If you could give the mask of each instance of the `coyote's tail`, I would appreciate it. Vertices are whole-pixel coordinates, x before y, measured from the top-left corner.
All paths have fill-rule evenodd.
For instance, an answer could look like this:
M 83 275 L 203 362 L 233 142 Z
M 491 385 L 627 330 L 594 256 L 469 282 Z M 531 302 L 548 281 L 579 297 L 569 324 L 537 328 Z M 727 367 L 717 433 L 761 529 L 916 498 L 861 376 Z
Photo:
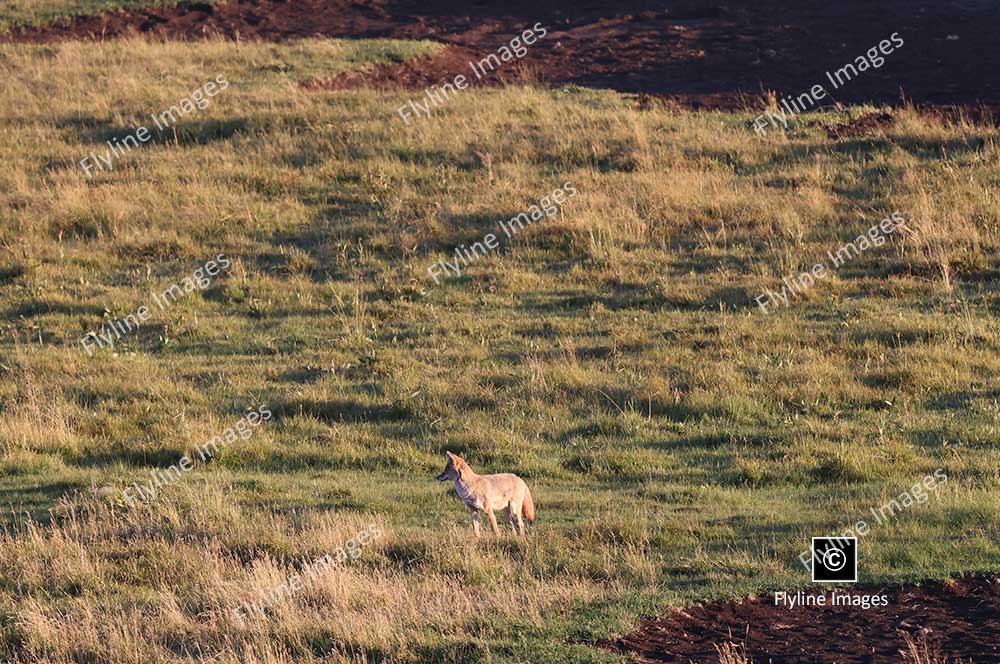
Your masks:
M 535 511 L 532 497 L 529 489 L 525 486 L 525 493 L 522 505 L 522 513 L 529 523 L 535 523 Z

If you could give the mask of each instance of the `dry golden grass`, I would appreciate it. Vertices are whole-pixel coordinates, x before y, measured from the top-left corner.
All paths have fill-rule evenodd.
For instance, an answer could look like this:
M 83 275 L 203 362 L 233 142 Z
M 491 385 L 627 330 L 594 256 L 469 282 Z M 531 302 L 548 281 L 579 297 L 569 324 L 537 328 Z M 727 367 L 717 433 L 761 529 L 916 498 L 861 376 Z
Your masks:
M 716 645 L 716 650 L 719 657 L 719 664 L 751 664 L 751 660 L 746 656 L 744 646 L 731 643 L 724 643 L 720 645 Z

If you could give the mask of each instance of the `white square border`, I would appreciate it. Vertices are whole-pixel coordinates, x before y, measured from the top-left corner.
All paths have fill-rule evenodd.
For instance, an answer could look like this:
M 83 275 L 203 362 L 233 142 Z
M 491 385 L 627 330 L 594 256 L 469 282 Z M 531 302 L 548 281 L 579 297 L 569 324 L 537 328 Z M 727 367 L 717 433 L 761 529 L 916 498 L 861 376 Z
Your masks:
M 832 536 L 815 536 L 811 538 L 810 554 L 811 560 L 811 575 L 813 583 L 857 583 L 858 579 L 858 569 L 859 557 L 858 538 L 855 536 L 846 537 Z M 853 540 L 855 548 L 854 575 L 852 580 L 820 581 L 815 578 L 816 567 L 815 562 L 815 542 L 817 539 L 826 540 Z

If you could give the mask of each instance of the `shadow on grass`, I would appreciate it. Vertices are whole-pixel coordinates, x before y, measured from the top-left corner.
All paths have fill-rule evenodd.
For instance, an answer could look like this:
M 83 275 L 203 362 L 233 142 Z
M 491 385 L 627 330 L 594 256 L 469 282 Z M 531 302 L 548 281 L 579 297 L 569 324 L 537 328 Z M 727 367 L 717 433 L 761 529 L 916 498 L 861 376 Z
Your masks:
M 270 407 L 276 420 L 299 415 L 311 416 L 325 423 L 390 422 L 411 419 L 416 415 L 397 404 L 374 404 L 366 405 L 356 401 L 342 400 L 323 401 L 306 399 L 278 399 L 273 400 Z
M 201 463 L 193 450 L 195 444 L 202 444 L 206 441 L 192 441 L 191 451 L 181 451 L 170 449 L 149 450 L 121 448 L 96 452 L 87 452 L 67 458 L 68 462 L 81 467 L 109 467 L 121 464 L 134 468 L 138 471 L 151 472 L 155 469 L 165 470 L 172 465 L 176 466 L 181 458 L 187 453 L 194 461 Z M 148 481 L 149 477 L 144 474 L 140 479 Z
M 942 395 L 930 401 L 929 407 L 936 410 L 968 410 L 973 403 L 980 400 L 991 401 L 1000 399 L 1000 387 L 978 391 L 968 391 L 954 392 Z
M 250 506 L 261 511 L 277 513 L 294 518 L 297 514 L 301 514 L 303 509 L 311 509 L 335 512 L 345 511 L 356 512 L 371 509 L 370 505 L 355 500 L 348 490 L 340 489 L 321 490 L 315 499 L 311 494 L 307 499 L 300 495 L 287 497 L 276 496 L 270 493 L 255 480 L 235 480 L 234 485 L 254 492 L 254 496 L 241 499 L 241 504 Z M 278 472 L 289 469 L 277 469 Z
M 57 482 L 28 484 L 28 477 L 21 478 L 21 483 L 0 489 L 0 505 L 4 508 L 0 523 L 6 526 L 22 524 L 26 516 L 39 523 L 48 524 L 52 519 L 50 510 L 60 498 L 72 492 L 83 490 L 85 486 L 84 482 L 61 481 Z
M 594 305 L 598 304 L 611 311 L 636 310 L 655 311 L 668 305 L 666 299 L 655 293 L 648 291 L 644 284 L 631 284 L 618 287 L 612 294 L 602 295 L 580 291 L 576 292 L 565 291 L 540 295 L 525 295 L 520 306 L 521 310 L 549 314 L 562 314 L 575 317 L 580 311 L 585 311 Z
M 325 369 L 317 367 L 297 367 L 286 370 L 279 375 L 278 380 L 302 384 L 315 383 L 327 373 Z
M 98 155 L 107 157 L 106 152 L 110 149 L 108 142 L 113 143 L 118 151 L 128 151 L 138 149 L 132 146 L 132 139 L 128 138 L 128 144 L 123 144 L 123 139 L 135 136 L 137 131 L 144 126 L 148 131 L 149 138 L 144 142 L 136 139 L 139 149 L 144 145 L 176 145 L 180 146 L 201 145 L 227 140 L 238 134 L 251 132 L 253 125 L 249 118 L 233 118 L 225 120 L 181 120 L 170 126 L 159 129 L 151 119 L 144 125 L 124 126 L 93 116 L 76 115 L 64 117 L 55 121 L 56 128 L 72 130 L 72 137 L 76 142 L 86 144 L 98 144 L 97 148 L 89 148 L 85 154 L 81 155 L 81 159 L 92 151 Z
M 41 315 L 58 314 L 74 316 L 81 315 L 91 315 L 102 316 L 104 311 L 103 307 L 96 305 L 85 305 L 74 303 L 56 303 L 39 300 L 28 300 L 6 310 L 0 313 L 0 318 L 11 320 L 21 317 L 28 318 Z
M 887 154 L 895 147 L 902 148 L 912 155 L 923 160 L 939 159 L 945 156 L 952 158 L 960 154 L 981 152 L 986 146 L 988 141 L 983 137 L 979 136 L 967 138 L 952 138 L 944 142 L 904 136 L 890 138 L 860 138 L 837 141 L 822 147 L 818 145 L 813 146 L 813 150 L 824 149 L 831 152 L 852 155 L 860 153 L 870 155 L 878 153 Z
M 269 273 L 298 273 L 306 276 L 316 283 L 374 277 L 374 271 L 367 274 L 355 274 L 358 268 L 349 266 L 356 251 L 360 259 L 361 246 L 369 245 L 368 241 L 382 231 L 375 223 L 366 223 L 362 220 L 378 218 L 382 209 L 360 193 L 355 196 L 340 194 L 334 195 L 325 187 L 298 191 L 294 194 L 313 212 L 311 222 L 297 226 L 293 231 L 277 231 L 269 240 L 275 251 L 257 253 L 253 258 L 253 267 Z M 305 254 L 304 259 L 283 253 L 290 246 Z

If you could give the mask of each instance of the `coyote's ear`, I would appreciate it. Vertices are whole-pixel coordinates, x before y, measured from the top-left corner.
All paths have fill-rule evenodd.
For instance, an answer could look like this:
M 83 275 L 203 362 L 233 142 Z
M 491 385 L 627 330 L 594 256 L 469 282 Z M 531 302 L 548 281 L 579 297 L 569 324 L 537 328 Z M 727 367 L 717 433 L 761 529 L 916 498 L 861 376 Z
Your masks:
M 445 453 L 448 460 L 453 461 L 456 457 L 450 451 L 446 451 Z

